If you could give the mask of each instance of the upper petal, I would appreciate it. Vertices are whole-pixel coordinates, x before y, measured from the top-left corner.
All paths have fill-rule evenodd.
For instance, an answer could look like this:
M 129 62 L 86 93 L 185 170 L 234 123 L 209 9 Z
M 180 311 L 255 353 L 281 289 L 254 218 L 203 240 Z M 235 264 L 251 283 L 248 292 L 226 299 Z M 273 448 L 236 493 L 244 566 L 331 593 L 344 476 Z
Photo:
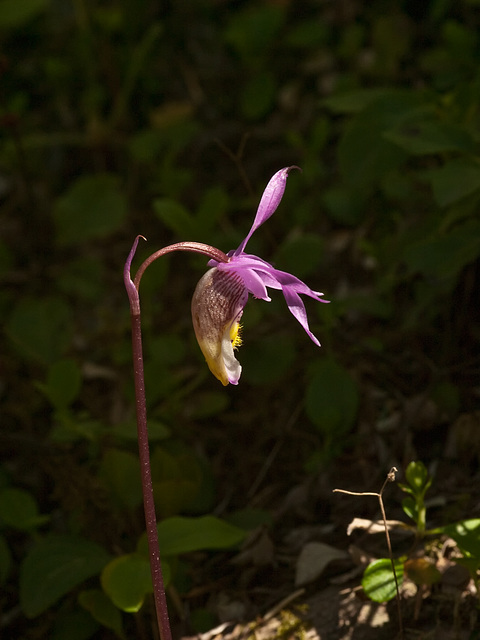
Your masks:
M 295 166 L 291 166 L 282 169 L 275 173 L 268 183 L 264 191 L 260 201 L 252 227 L 246 237 L 240 245 L 235 251 L 233 255 L 237 256 L 243 253 L 247 243 L 255 230 L 265 222 L 276 210 L 283 196 L 285 190 L 286 182 L 289 172 L 293 169 L 299 169 Z

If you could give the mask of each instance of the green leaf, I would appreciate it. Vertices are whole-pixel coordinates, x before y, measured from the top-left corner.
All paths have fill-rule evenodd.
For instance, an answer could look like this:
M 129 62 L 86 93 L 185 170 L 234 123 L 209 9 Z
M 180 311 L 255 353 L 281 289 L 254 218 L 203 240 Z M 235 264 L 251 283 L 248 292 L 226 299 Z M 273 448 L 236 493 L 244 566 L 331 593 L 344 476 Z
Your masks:
M 52 364 L 49 368 L 46 383 L 37 385 L 47 397 L 51 403 L 55 408 L 60 410 L 65 409 L 77 398 L 81 388 L 82 378 L 82 374 L 78 366 L 74 360 L 70 359 L 64 359 Z
M 410 496 L 402 500 L 402 507 L 407 516 L 416 522 L 418 518 L 418 508 L 416 500 Z
M 136 612 L 140 610 L 147 595 L 153 592 L 150 564 L 148 558 L 137 553 L 133 553 L 120 556 L 111 561 L 103 570 L 101 576 L 102 587 L 115 606 L 126 612 Z M 169 583 L 170 575 L 168 564 L 162 560 L 162 573 L 165 586 Z
M 386 602 L 394 598 L 396 594 L 395 578 L 392 569 L 392 564 L 390 559 L 383 558 L 373 562 L 367 567 L 364 573 L 362 581 L 362 586 L 367 596 L 372 600 L 379 603 Z M 399 589 L 403 582 L 403 562 L 395 559 L 394 563 Z
M 80 609 L 76 609 L 72 610 L 70 608 L 63 610 L 56 611 L 54 620 L 52 632 L 49 636 L 49 640 L 90 640 L 99 629 L 99 625 L 88 612 Z
M 389 91 L 384 89 L 362 89 L 358 90 L 338 93 L 322 100 L 322 104 L 335 113 L 348 114 L 354 114 L 362 111 L 375 101 L 389 94 Z
M 114 631 L 119 638 L 126 638 L 123 630 L 122 617 L 118 608 L 114 605 L 112 601 L 104 592 L 99 589 L 91 589 L 80 592 L 78 599 L 80 605 L 91 614 L 92 617 L 103 626 Z
M 317 271 L 324 257 L 324 241 L 319 235 L 313 233 L 309 234 L 294 236 L 286 240 L 282 245 L 276 254 L 274 263 L 284 271 L 293 273 L 298 277 L 303 278 Z
M 197 237 L 197 228 L 195 220 L 191 214 L 187 211 L 183 205 L 176 201 L 168 198 L 159 198 L 154 201 L 153 206 L 156 217 L 168 228 L 181 237 Z
M 325 191 L 322 197 L 323 202 L 331 219 L 335 222 L 343 225 L 352 226 L 357 226 L 361 221 L 364 213 L 363 204 L 363 199 L 360 194 L 350 190 L 344 186 L 339 187 L 333 187 Z
M 431 484 L 431 480 L 429 477 L 428 471 L 425 466 L 421 461 L 411 461 L 407 467 L 405 474 L 407 480 L 415 496 L 423 496 Z
M 267 71 L 261 71 L 251 74 L 241 93 L 241 111 L 245 118 L 249 120 L 256 120 L 265 116 L 271 109 L 274 103 L 277 87 L 275 78 L 271 72 Z
M 42 613 L 58 600 L 87 579 L 99 573 L 110 559 L 109 554 L 100 546 L 90 541 L 78 537 L 63 535 L 51 535 L 36 542 L 22 563 L 20 570 L 20 603 L 23 611 L 27 617 L 34 617 Z
M 476 260 L 480 254 L 480 223 L 475 220 L 467 220 L 464 224 L 458 225 L 448 232 L 437 234 L 409 245 L 405 250 L 404 259 L 410 273 L 419 272 L 430 278 L 440 279 L 455 276 L 468 264 Z
M 72 335 L 72 322 L 70 308 L 60 298 L 23 298 L 17 304 L 7 322 L 7 334 L 24 356 L 38 360 L 45 364 L 53 363 L 61 358 L 69 345 Z
M 440 207 L 446 207 L 480 190 L 480 163 L 474 160 L 467 158 L 457 158 L 448 161 L 440 168 L 430 170 L 424 174 L 431 184 L 434 196 L 436 201 Z
M 12 564 L 12 558 L 10 550 L 4 537 L 0 535 L 0 585 L 4 585 L 9 575 Z
M 8 488 L 0 492 L 0 520 L 8 526 L 24 531 L 29 531 L 48 521 L 50 516 L 40 515 L 36 501 L 32 494 L 22 489 Z
M 358 405 L 358 389 L 350 375 L 341 365 L 330 359 L 325 359 L 316 363 L 311 370 L 305 396 L 305 407 L 308 417 L 321 432 L 334 438 L 340 437 L 352 428 L 356 418 Z
M 269 4 L 250 5 L 233 13 L 231 19 L 224 32 L 226 41 L 248 62 L 258 65 L 259 59 L 263 59 L 268 51 L 284 21 L 286 13 L 284 8 L 279 5 Z
M 79 178 L 71 185 L 64 195 L 57 200 L 54 210 L 54 217 L 56 225 L 58 240 L 61 245 L 71 245 L 80 244 L 93 239 L 103 238 L 118 230 L 125 220 L 127 211 L 127 202 L 119 186 L 119 181 L 117 176 L 106 173 L 104 174 L 86 175 Z
M 48 9 L 50 4 L 50 0 L 0 0 L 0 28 L 5 29 L 22 27 L 26 23 L 33 19 Z
M 164 520 L 158 524 L 159 545 L 161 556 L 165 557 L 202 550 L 228 549 L 241 543 L 247 535 L 245 531 L 214 516 L 204 516 L 197 518 L 175 516 Z M 137 548 L 138 552 L 144 555 L 148 553 L 145 533 L 140 539 Z
M 418 95 L 407 91 L 393 91 L 372 102 L 362 111 L 353 118 L 347 127 L 338 147 L 339 164 L 345 181 L 349 187 L 366 193 L 388 173 L 403 163 L 407 156 L 405 151 L 384 137 L 384 132 L 390 130 L 404 119 L 419 105 L 420 99 Z
M 454 539 L 461 551 L 474 557 L 480 561 L 480 521 L 479 517 L 474 519 L 467 519 L 454 524 L 451 524 L 441 528 L 439 531 L 444 533 Z
M 202 471 L 196 457 L 188 451 L 183 451 L 178 454 L 173 454 L 160 447 L 156 447 L 151 457 L 152 479 L 156 506 L 160 517 L 175 515 L 186 508 L 198 494 L 202 481 Z
M 456 151 L 471 152 L 475 145 L 472 137 L 462 128 L 457 125 L 413 118 L 384 133 L 384 138 L 394 143 L 409 153 L 415 155 L 421 155 L 441 153 L 449 151 Z
M 100 470 L 100 474 L 120 504 L 132 509 L 141 504 L 142 500 L 142 492 L 140 470 L 140 464 L 137 456 L 131 453 L 112 448 L 106 451 L 101 463 Z

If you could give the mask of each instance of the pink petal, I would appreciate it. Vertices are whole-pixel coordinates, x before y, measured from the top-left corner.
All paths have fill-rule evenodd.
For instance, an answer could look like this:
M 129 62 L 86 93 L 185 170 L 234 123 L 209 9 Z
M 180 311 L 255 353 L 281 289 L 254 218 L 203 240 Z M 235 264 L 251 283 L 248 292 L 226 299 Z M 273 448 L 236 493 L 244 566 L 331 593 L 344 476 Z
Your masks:
M 235 251 L 233 255 L 236 256 L 240 255 L 244 250 L 248 241 L 256 229 L 260 227 L 276 210 L 283 196 L 285 190 L 286 182 L 289 172 L 293 169 L 299 169 L 299 167 L 291 166 L 282 169 L 275 173 L 268 183 L 262 195 L 253 224 L 248 234 L 239 247 Z

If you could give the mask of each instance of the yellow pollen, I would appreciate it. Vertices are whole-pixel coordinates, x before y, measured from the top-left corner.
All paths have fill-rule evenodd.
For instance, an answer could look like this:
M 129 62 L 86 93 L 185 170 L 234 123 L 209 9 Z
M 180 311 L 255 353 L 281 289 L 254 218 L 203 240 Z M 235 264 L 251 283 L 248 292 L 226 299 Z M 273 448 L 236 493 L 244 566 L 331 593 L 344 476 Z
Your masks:
M 238 322 L 231 327 L 230 332 L 230 338 L 233 348 L 236 349 L 242 344 L 242 340 L 240 334 L 242 327 Z

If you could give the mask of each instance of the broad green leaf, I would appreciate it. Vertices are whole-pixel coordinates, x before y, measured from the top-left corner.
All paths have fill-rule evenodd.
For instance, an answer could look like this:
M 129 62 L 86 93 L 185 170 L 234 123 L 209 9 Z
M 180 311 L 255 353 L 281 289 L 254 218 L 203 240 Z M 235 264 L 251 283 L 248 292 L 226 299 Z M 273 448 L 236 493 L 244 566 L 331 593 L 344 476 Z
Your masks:
M 162 557 L 172 556 L 202 550 L 208 550 L 227 549 L 235 546 L 242 542 L 246 535 L 245 531 L 214 516 L 203 516 L 199 518 L 176 516 L 164 520 L 158 524 L 158 530 L 160 553 Z M 144 533 L 139 541 L 137 548 L 138 552 L 144 555 L 148 554 L 146 537 Z
M 101 256 L 97 257 L 84 255 L 70 260 L 63 264 L 61 269 L 57 276 L 56 285 L 59 291 L 80 301 L 91 304 L 97 304 L 104 292 L 104 284 L 102 279 L 106 264 L 104 260 Z
M 77 179 L 57 201 L 54 210 L 54 215 L 59 243 L 63 245 L 71 245 L 80 244 L 98 238 L 103 238 L 116 231 L 120 228 L 126 218 L 127 208 L 126 198 L 120 188 L 117 176 L 107 173 L 102 174 L 86 175 Z
M 61 609 L 55 613 L 53 628 L 48 640 L 90 640 L 98 630 L 99 626 L 90 613 L 81 609 L 73 609 L 68 608 Z
M 147 557 L 136 553 L 121 556 L 111 561 L 103 570 L 101 576 L 102 587 L 115 606 L 126 612 L 136 612 L 140 610 L 147 595 L 153 592 L 150 564 Z M 168 564 L 162 560 L 162 574 L 165 586 L 169 583 L 170 575 Z
M 109 554 L 100 546 L 90 541 L 78 537 L 63 535 L 51 535 L 36 542 L 23 561 L 20 570 L 20 606 L 27 617 L 34 617 L 42 613 L 58 600 L 87 579 L 99 573 L 110 559 Z
M 379 603 L 386 602 L 393 599 L 396 594 L 396 589 L 395 580 L 390 559 L 383 558 L 373 562 L 367 567 L 364 573 L 362 581 L 362 586 L 367 596 L 372 600 Z M 395 559 L 394 563 L 399 589 L 403 582 L 403 562 Z
M 154 201 L 153 206 L 156 217 L 169 229 L 181 237 L 197 237 L 197 226 L 195 220 L 191 214 L 187 211 L 183 205 L 176 201 L 168 198 L 159 198 Z
M 142 500 L 142 492 L 140 472 L 140 464 L 137 456 L 129 452 L 111 448 L 106 451 L 101 463 L 100 470 L 101 476 L 109 487 L 120 504 L 132 509 L 141 504 Z
M 410 273 L 419 272 L 430 278 L 444 278 L 457 275 L 462 268 L 477 259 L 480 254 L 480 222 L 473 220 L 468 220 L 463 224 L 456 226 L 451 231 L 429 237 L 409 245 L 406 249 L 404 255 L 404 260 Z
M 212 230 L 221 216 L 226 213 L 230 200 L 228 195 L 224 188 L 218 186 L 207 189 L 204 194 L 196 214 L 196 217 L 203 232 Z
M 32 358 L 46 364 L 52 363 L 60 359 L 69 346 L 73 330 L 70 308 L 59 298 L 22 298 L 11 313 L 7 323 L 7 333 L 25 357 Z
M 480 518 L 474 518 L 461 521 L 457 523 L 448 525 L 442 528 L 438 531 L 446 534 L 454 539 L 460 549 L 464 552 L 480 560 Z
M 340 168 L 345 181 L 348 186 L 361 192 L 367 192 L 389 172 L 402 164 L 407 157 L 407 153 L 397 145 L 385 139 L 384 135 L 385 131 L 390 130 L 408 116 L 420 103 L 420 98 L 414 93 L 406 91 L 392 91 L 371 103 L 353 118 L 347 127 L 338 147 L 338 152 Z
M 49 366 L 46 383 L 37 385 L 47 397 L 56 409 L 65 409 L 76 399 L 80 391 L 82 380 L 82 374 L 76 362 L 70 359 L 62 359 Z
M 253 72 L 249 77 L 241 93 L 241 111 L 245 118 L 249 120 L 255 120 L 264 117 L 271 109 L 274 103 L 277 89 L 276 81 L 274 75 L 269 71 L 261 71 L 259 72 Z
M 322 101 L 322 104 L 335 113 L 350 114 L 354 114 L 363 110 L 372 103 L 388 94 L 388 90 L 382 89 L 361 89 L 353 91 L 343 92 L 330 96 Z
M 324 241 L 319 235 L 312 233 L 290 237 L 284 242 L 275 256 L 275 264 L 284 271 L 293 273 L 298 277 L 303 278 L 317 271 L 324 257 Z
M 22 27 L 26 23 L 35 18 L 49 8 L 50 0 L 0 0 L 0 28 L 5 29 Z
M 123 630 L 122 617 L 120 610 L 115 606 L 110 598 L 100 589 L 91 589 L 89 590 L 81 591 L 78 598 L 79 604 L 90 613 L 93 618 L 103 626 L 114 631 L 118 637 L 123 638 L 125 637 Z
M 467 158 L 462 157 L 447 161 L 443 166 L 437 169 L 431 169 L 425 174 L 426 178 L 430 181 L 435 199 L 440 207 L 446 207 L 456 202 L 465 197 L 473 194 L 480 190 L 480 162 Z
M 384 137 L 402 148 L 410 154 L 421 155 L 440 153 L 451 151 L 457 151 L 470 152 L 474 146 L 474 141 L 467 131 L 457 125 L 433 121 L 412 119 L 401 123 L 394 128 L 384 133 Z
M 284 8 L 279 5 L 269 4 L 253 4 L 237 11 L 232 11 L 230 21 L 224 32 L 225 40 L 248 62 L 258 65 L 259 59 L 263 59 L 268 51 L 284 21 L 286 14 Z
M 39 513 L 37 503 L 33 495 L 23 489 L 7 488 L 0 492 L 0 519 L 4 524 L 13 528 L 25 531 L 31 530 L 48 521 L 50 516 L 44 516 Z
M 4 537 L 0 535 L 0 585 L 4 585 L 8 577 L 12 564 L 12 558 L 10 550 Z
M 316 363 L 311 369 L 305 396 L 305 407 L 308 417 L 321 432 L 331 437 L 338 438 L 350 431 L 356 418 L 358 403 L 358 389 L 350 374 L 338 363 L 329 359 L 325 359 Z
M 285 43 L 290 47 L 307 50 L 323 45 L 327 43 L 330 35 L 330 31 L 327 25 L 315 20 L 309 20 L 308 18 L 292 25 L 285 38 Z
M 155 500 L 159 517 L 162 518 L 177 514 L 185 509 L 192 501 L 198 493 L 202 482 L 202 471 L 196 457 L 188 451 L 183 451 L 178 454 L 173 454 L 160 447 L 156 447 L 151 457 L 152 478 Z
M 329 217 L 335 222 L 343 225 L 354 226 L 358 225 L 361 221 L 364 213 L 363 202 L 361 195 L 344 186 L 342 187 L 333 187 L 325 191 L 322 197 L 322 200 L 327 210 Z

